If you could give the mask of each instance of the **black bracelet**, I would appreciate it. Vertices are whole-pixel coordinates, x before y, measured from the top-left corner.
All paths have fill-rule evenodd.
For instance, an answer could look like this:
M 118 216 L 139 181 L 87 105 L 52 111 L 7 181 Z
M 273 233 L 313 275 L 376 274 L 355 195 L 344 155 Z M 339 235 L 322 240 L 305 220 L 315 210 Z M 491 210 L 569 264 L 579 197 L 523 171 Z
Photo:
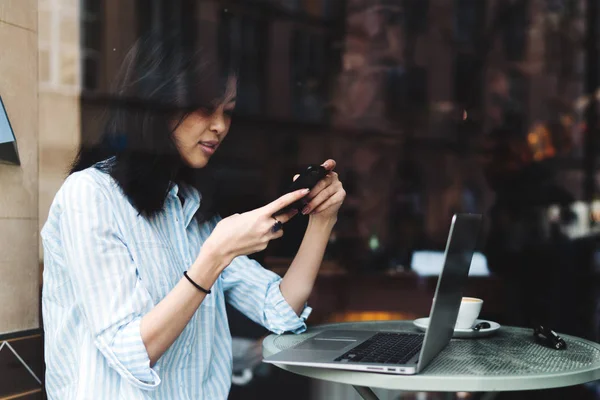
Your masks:
M 195 282 L 187 275 L 187 271 L 184 271 L 184 275 L 190 283 L 194 286 L 200 291 L 205 292 L 203 293 L 210 294 L 211 292 L 211 290 L 207 290 L 202 287 Z

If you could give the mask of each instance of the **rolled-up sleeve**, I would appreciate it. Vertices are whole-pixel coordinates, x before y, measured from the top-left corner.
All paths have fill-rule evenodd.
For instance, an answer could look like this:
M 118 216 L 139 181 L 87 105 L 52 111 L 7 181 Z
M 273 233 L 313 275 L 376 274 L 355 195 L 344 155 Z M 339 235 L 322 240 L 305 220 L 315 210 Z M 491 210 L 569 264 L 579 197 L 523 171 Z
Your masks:
M 312 310 L 309 306 L 305 305 L 299 317 L 283 297 L 280 288 L 281 277 L 273 272 L 265 269 L 257 262 L 245 256 L 235 257 L 231 264 L 222 272 L 221 277 L 226 298 L 229 303 L 252 320 L 262 325 L 273 333 L 280 334 L 286 332 L 301 333 L 306 330 L 306 321 Z
M 109 365 L 134 386 L 148 390 L 156 388 L 161 381 L 156 371 L 150 367 L 150 360 L 141 337 L 140 326 L 141 318 L 154 307 L 153 301 L 139 277 L 126 245 L 121 237 L 113 209 L 101 186 L 88 177 L 72 175 L 66 183 L 64 206 L 60 221 L 60 228 L 65 257 L 65 263 L 77 300 L 77 304 L 94 338 L 96 346 L 106 359 Z
M 299 317 L 283 297 L 279 285 L 281 280 L 278 276 L 276 281 L 272 282 L 267 289 L 266 304 L 264 312 L 266 321 L 270 321 L 272 326 L 269 330 L 279 334 L 288 331 L 295 333 L 301 333 L 306 330 L 306 326 L 305 322 L 312 310 L 309 306 L 305 305 Z

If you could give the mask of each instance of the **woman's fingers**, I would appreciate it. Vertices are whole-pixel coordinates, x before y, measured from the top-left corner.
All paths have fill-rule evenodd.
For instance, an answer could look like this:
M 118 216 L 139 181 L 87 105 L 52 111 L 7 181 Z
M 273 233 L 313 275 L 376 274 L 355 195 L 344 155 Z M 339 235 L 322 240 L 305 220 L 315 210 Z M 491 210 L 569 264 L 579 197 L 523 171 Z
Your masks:
M 330 172 L 312 188 L 310 192 L 307 197 L 307 198 L 311 199 L 316 197 L 319 193 L 332 184 L 337 178 L 337 173 L 332 171 L 333 172 Z
M 283 229 L 281 229 L 276 232 L 271 234 L 270 240 L 274 240 L 280 238 L 284 235 L 284 233 Z
M 321 165 L 328 170 L 331 171 L 336 167 L 336 161 L 332 159 L 328 159 L 323 163 Z
M 286 223 L 298 213 L 298 210 L 294 209 L 290 211 L 273 217 L 267 218 L 267 222 L 265 228 L 266 233 L 268 240 L 276 239 L 283 236 L 283 224 Z
M 282 214 L 281 216 L 271 217 L 266 229 L 265 238 L 269 241 L 279 238 L 284 235 L 283 226 L 283 220 L 279 218 L 287 214 Z
M 312 198 L 308 204 L 303 208 L 302 213 L 306 215 L 307 214 L 314 210 L 329 199 L 332 196 L 340 189 L 338 183 L 334 184 L 331 184 L 317 194 L 316 197 Z
M 288 193 L 282 196 L 270 203 L 262 207 L 260 212 L 265 216 L 270 217 L 279 211 L 291 204 L 307 195 L 310 191 L 306 189 L 301 189 L 296 191 Z
M 326 201 L 317 207 L 312 211 L 313 214 L 322 212 L 333 206 L 343 202 L 344 199 L 346 194 L 345 190 L 342 189 L 341 191 L 338 191 Z
M 280 214 L 275 217 L 272 217 L 273 222 L 278 221 L 282 223 L 286 223 L 298 213 L 298 209 L 292 209 L 292 210 L 286 213 Z

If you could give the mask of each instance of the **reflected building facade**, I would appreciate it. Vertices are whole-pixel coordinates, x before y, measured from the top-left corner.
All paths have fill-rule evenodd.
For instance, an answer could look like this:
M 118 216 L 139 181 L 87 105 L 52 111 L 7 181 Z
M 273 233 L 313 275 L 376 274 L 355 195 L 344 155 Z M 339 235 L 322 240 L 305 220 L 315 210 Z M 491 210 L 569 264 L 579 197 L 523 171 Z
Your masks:
M 576 200 L 583 198 L 583 150 L 585 98 L 585 1 L 524 0 L 515 2 L 462 0 L 388 1 L 383 0 L 311 1 L 192 1 L 44 0 L 40 2 L 40 158 L 43 187 L 41 191 L 40 215 L 44 216 L 79 141 L 95 141 L 104 109 L 111 100 L 110 85 L 128 49 L 139 35 L 148 30 L 181 31 L 225 67 L 235 62 L 239 67 L 240 82 L 237 111 L 231 133 L 215 160 L 229 202 L 223 205 L 223 213 L 252 208 L 275 198 L 300 166 L 333 157 L 349 191 L 334 239 L 365 254 L 376 248 L 389 253 L 381 269 L 393 264 L 409 265 L 411 248 L 443 246 L 453 212 L 488 212 L 497 196 L 492 183 L 500 165 L 552 163 L 553 178 Z M 288 256 L 293 244 L 283 244 L 273 250 L 273 255 Z M 369 256 L 357 254 L 355 260 Z

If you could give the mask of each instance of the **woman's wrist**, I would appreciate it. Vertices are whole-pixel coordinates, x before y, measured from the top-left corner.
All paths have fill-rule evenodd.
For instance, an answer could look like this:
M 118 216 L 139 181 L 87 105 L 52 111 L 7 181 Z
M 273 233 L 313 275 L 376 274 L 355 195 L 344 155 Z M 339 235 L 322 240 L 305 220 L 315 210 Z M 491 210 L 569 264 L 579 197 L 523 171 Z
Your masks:
M 204 242 L 202 246 L 201 251 L 198 257 L 206 257 L 217 262 L 222 270 L 227 267 L 237 255 L 232 252 L 227 244 L 214 240 L 212 236 Z
M 323 217 L 316 215 L 309 215 L 309 223 L 307 229 L 315 229 L 321 231 L 331 231 L 337 222 L 337 215 L 329 217 Z
M 208 289 L 214 284 L 223 270 L 229 263 L 224 255 L 220 253 L 217 249 L 212 247 L 207 241 L 202 247 L 198 256 L 188 271 L 188 276 L 201 286 Z

